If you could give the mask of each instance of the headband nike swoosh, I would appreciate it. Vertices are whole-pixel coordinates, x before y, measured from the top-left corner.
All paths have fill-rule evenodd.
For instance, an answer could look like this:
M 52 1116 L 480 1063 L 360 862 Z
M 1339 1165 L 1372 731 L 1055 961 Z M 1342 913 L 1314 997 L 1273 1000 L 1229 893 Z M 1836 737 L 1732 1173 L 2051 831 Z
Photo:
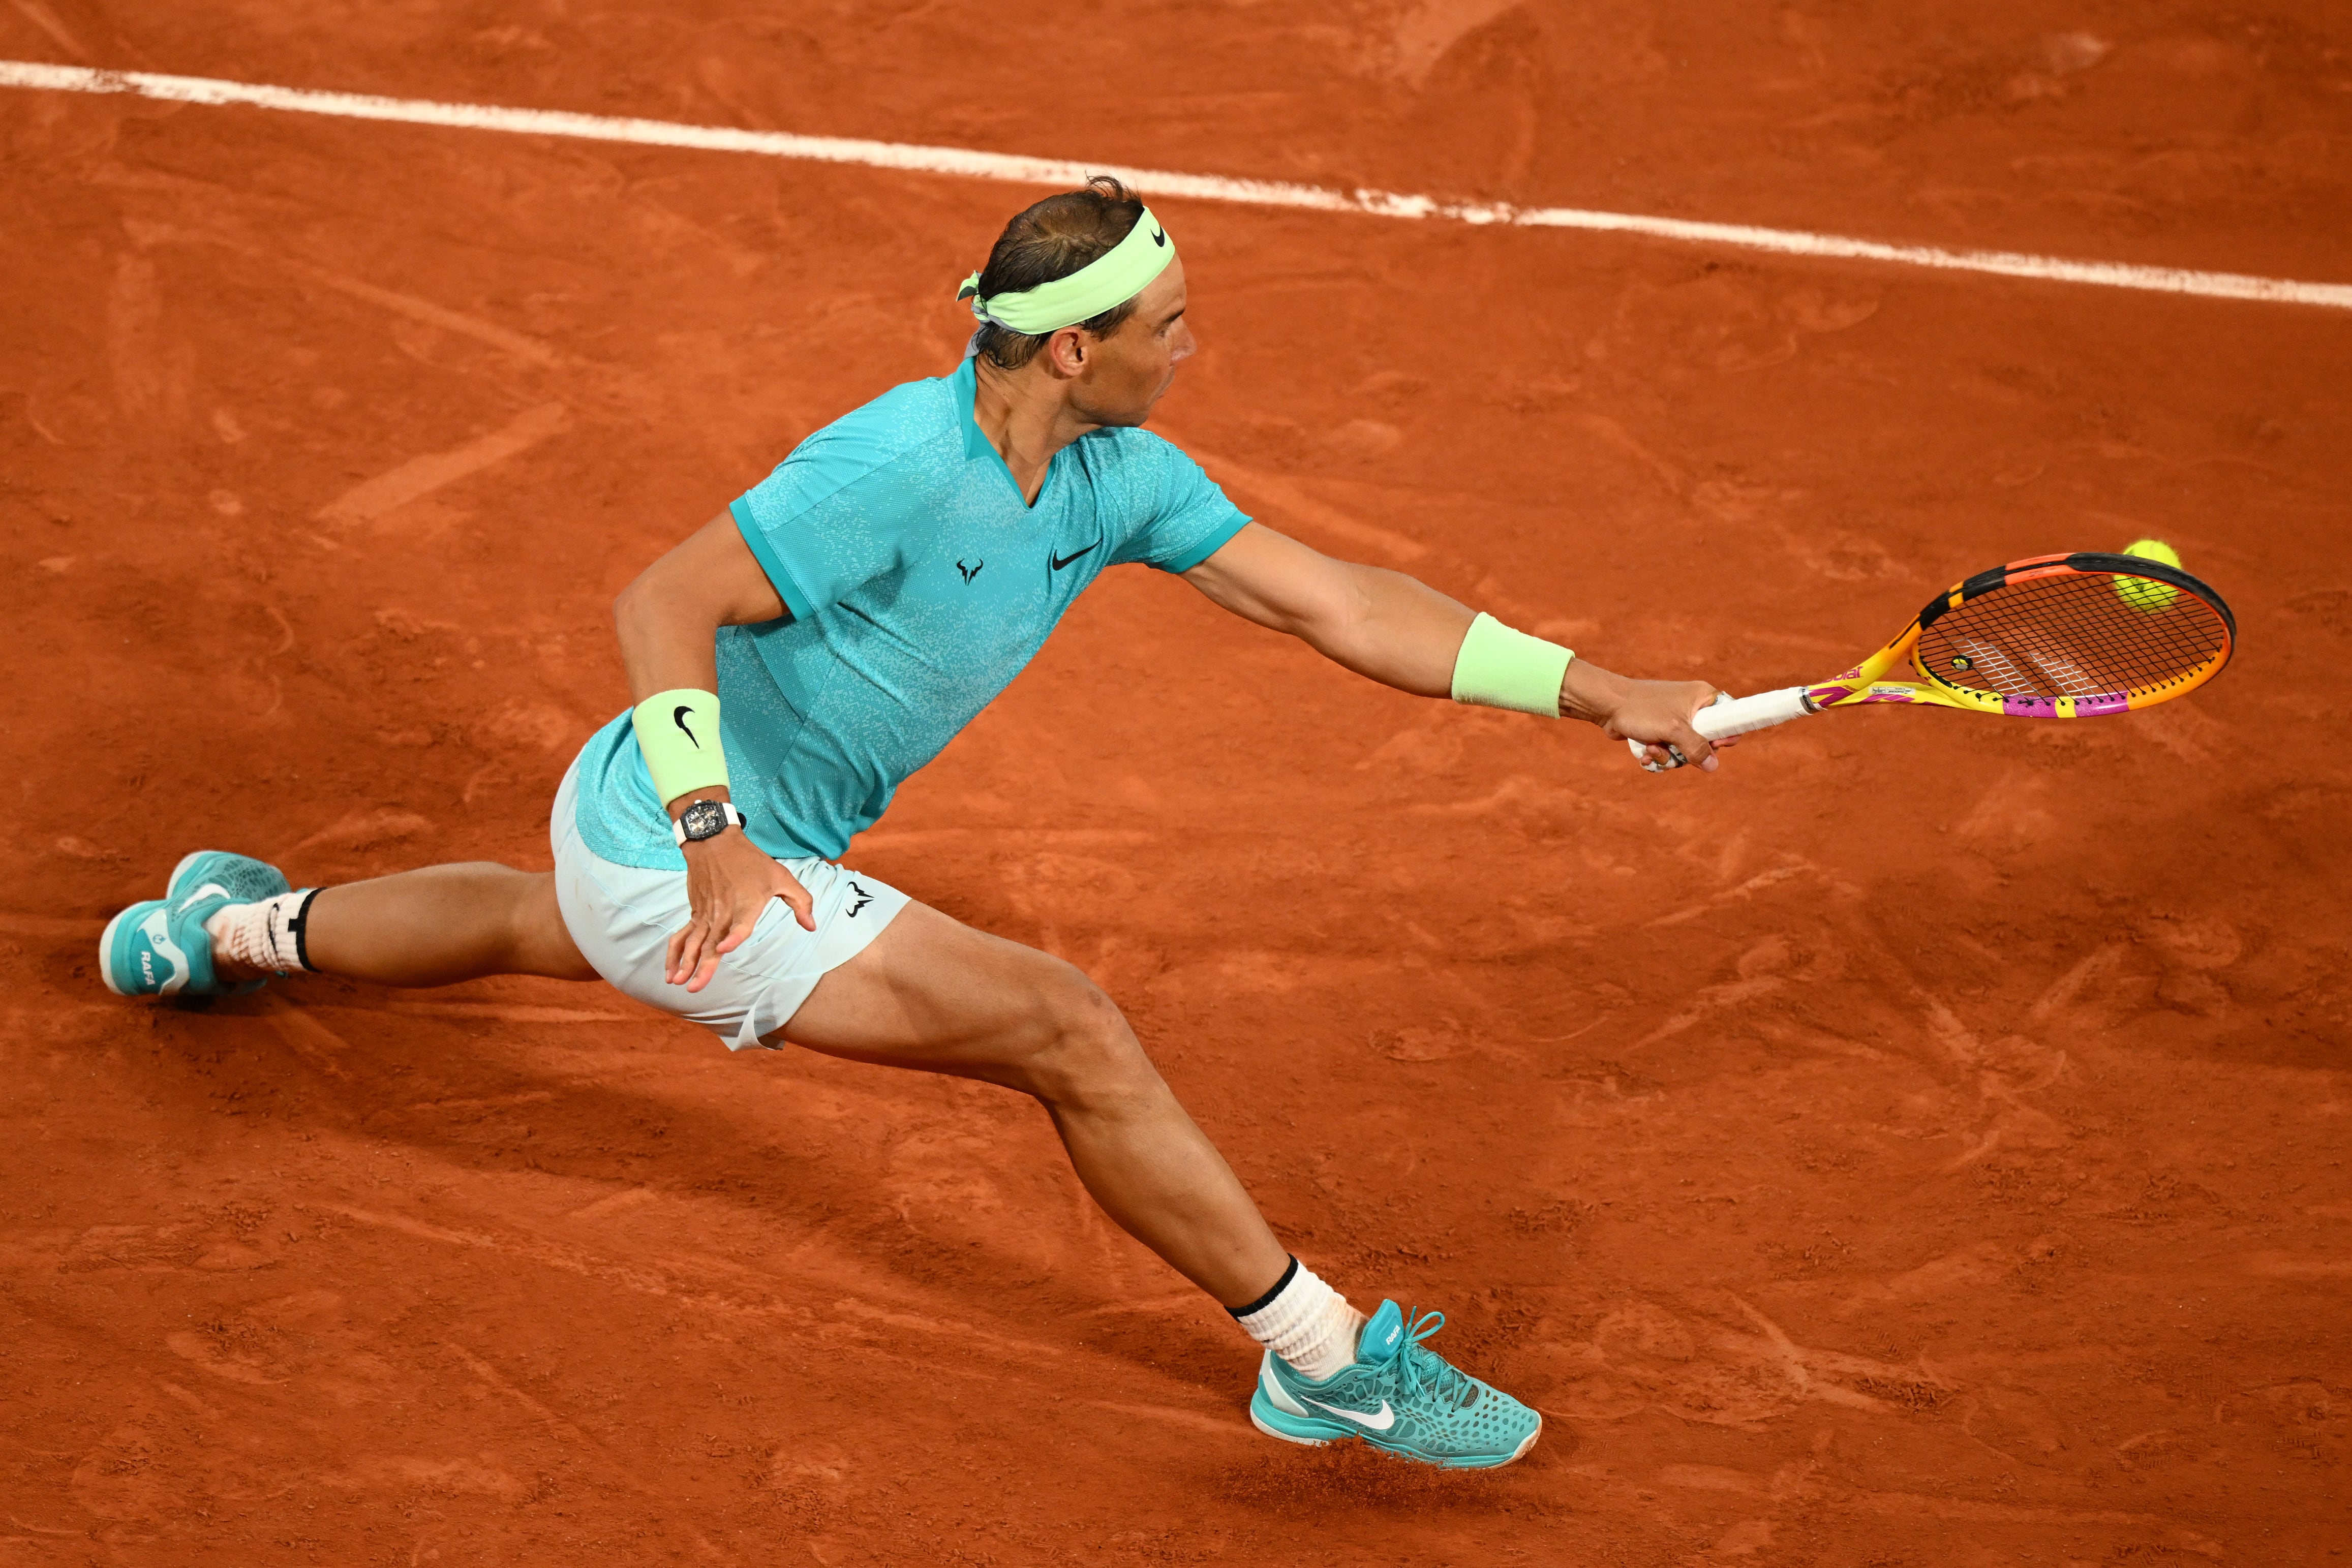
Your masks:
M 1177 254 L 1159 219 L 1146 207 L 1128 235 L 1108 252 L 1074 273 L 1028 290 L 982 298 L 978 291 L 980 274 L 976 271 L 964 280 L 957 298 L 969 300 L 974 318 L 1024 335 L 1042 335 L 1085 321 L 1133 298 L 1160 276 Z

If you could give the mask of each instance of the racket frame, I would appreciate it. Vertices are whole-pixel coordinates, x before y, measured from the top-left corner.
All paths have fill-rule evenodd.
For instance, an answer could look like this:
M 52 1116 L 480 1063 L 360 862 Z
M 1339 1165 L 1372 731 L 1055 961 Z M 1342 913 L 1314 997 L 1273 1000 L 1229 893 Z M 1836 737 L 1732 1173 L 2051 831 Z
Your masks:
M 1802 688 L 1807 711 L 1876 703 L 1927 704 L 2000 716 L 2071 718 L 2105 716 L 2139 709 L 2187 694 L 2206 683 L 2230 660 L 2236 632 L 2234 616 L 2215 591 L 2185 571 L 2143 558 L 2101 552 L 2063 552 L 2012 561 L 1963 580 L 1929 602 L 1898 635 L 1839 678 Z M 1911 657 L 1923 632 L 1943 615 L 1977 598 L 2014 583 L 2066 573 L 2138 577 L 2159 582 L 2200 600 L 2218 613 L 2226 635 L 2219 653 L 2195 670 L 2152 691 L 2136 695 L 2121 693 L 2050 697 L 2003 695 L 1952 682 Z M 1908 660 L 1921 681 L 1891 681 L 1881 678 L 1901 660 Z
M 2210 587 L 2183 570 L 2144 558 L 2103 552 L 2063 552 L 2013 560 L 1963 580 L 1929 602 L 1901 632 L 1856 666 L 1830 681 L 1734 699 L 1724 694 L 1693 717 L 1694 727 L 1712 739 L 1726 739 L 1838 706 L 1882 704 L 1938 706 L 1997 716 L 2067 718 L 2105 716 L 2140 709 L 2188 694 L 2211 679 L 2231 660 L 2237 629 L 2231 609 Z M 2195 597 L 2218 614 L 2224 632 L 2218 654 L 2192 671 L 2137 695 L 2122 692 L 2055 697 L 2011 696 L 1959 685 L 1922 665 L 1915 656 L 1918 640 L 1938 619 L 1971 601 L 2011 584 L 2065 573 L 2144 578 Z M 1642 742 L 1628 740 L 1629 750 L 1654 773 L 1684 765 L 1680 750 L 1668 746 L 1669 761 L 1651 762 Z M 1902 660 L 1922 678 L 1915 682 L 1883 678 Z

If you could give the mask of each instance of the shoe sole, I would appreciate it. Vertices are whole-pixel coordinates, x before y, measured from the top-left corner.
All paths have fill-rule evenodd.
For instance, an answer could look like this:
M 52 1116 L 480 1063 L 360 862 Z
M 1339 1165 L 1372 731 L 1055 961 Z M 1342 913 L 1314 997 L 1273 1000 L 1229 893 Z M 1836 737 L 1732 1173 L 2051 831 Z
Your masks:
M 1260 1416 L 1254 1399 L 1249 1411 L 1252 1425 L 1265 1435 L 1299 1446 L 1318 1448 L 1352 1439 L 1365 1441 L 1369 1447 L 1414 1461 L 1449 1469 L 1496 1469 L 1510 1464 L 1524 1457 L 1542 1434 L 1542 1418 L 1539 1412 L 1537 1425 L 1508 1456 L 1490 1458 L 1434 1458 L 1379 1444 L 1359 1433 L 1336 1429 L 1329 1437 L 1290 1433 L 1271 1425 Z
M 1319 1448 L 1336 1441 L 1345 1440 L 1353 1434 L 1339 1433 L 1328 1437 L 1312 1437 L 1291 1433 L 1272 1426 L 1260 1416 L 1253 1403 L 1249 1414 L 1252 1424 L 1262 1434 L 1299 1446 Z
M 144 994 L 122 990 L 115 982 L 111 968 L 110 956 L 116 934 L 121 921 L 140 905 L 134 904 L 126 907 L 110 919 L 103 929 L 98 946 L 99 964 L 101 978 L 109 991 L 120 997 L 133 997 Z

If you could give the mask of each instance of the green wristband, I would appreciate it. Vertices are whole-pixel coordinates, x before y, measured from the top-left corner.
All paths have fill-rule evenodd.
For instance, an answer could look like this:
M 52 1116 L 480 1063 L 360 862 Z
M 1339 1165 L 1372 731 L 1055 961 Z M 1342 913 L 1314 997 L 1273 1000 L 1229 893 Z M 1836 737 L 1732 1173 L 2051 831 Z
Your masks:
M 681 796 L 704 788 L 729 785 L 729 777 L 719 733 L 719 699 L 715 694 L 699 689 L 679 688 L 658 693 L 640 703 L 632 713 L 632 724 L 656 793 L 666 806 Z
M 1452 697 L 1456 702 L 1508 709 L 1553 717 L 1559 717 L 1561 685 L 1574 653 L 1564 647 L 1519 632 L 1483 612 L 1475 617 L 1460 647 L 1452 680 Z

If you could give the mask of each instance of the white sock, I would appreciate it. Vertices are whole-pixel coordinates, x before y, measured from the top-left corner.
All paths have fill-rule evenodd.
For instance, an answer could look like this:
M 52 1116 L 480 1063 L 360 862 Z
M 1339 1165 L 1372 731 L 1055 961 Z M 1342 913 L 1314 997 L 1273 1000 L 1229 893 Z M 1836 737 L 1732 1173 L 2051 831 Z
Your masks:
M 313 970 L 306 956 L 305 923 L 310 903 L 320 889 L 297 890 L 256 903 L 224 906 L 205 922 L 205 930 L 215 939 L 216 958 L 282 975 Z
M 1228 1309 L 1249 1334 L 1303 1375 L 1317 1382 L 1327 1381 L 1353 1363 L 1357 1354 L 1359 1332 L 1367 1320 L 1346 1299 L 1293 1257 L 1282 1280 L 1267 1294 L 1244 1308 Z

